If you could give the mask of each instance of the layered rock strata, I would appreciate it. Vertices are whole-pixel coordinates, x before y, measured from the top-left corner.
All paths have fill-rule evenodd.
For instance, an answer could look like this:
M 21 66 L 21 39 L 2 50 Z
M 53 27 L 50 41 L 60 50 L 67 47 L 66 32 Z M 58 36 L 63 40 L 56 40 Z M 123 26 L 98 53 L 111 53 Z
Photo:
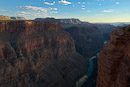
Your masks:
M 58 24 L 57 22 L 53 22 L 23 21 L 14 21 L 10 22 L 0 22 L 0 87 L 71 87 L 75 86 L 76 80 L 84 74 L 87 70 L 87 60 L 83 57 L 77 53 L 76 53 L 74 41 L 73 40 L 68 33 L 63 30 Z

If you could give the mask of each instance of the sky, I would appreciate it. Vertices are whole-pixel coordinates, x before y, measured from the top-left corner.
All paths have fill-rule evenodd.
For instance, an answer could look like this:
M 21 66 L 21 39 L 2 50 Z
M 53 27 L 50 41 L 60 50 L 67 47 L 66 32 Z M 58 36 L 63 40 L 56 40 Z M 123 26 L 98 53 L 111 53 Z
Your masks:
M 130 22 L 130 0 L 0 0 L 0 15 L 11 16 L 15 16 L 24 17 L 27 19 L 43 18 L 47 17 L 62 18 L 77 18 L 81 20 L 81 21 L 94 22 Z

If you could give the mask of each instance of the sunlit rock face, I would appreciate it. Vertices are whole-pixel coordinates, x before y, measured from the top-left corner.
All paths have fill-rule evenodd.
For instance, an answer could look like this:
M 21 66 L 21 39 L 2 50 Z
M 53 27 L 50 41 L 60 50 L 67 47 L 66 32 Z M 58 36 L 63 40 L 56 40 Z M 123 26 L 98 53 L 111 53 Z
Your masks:
M 86 73 L 87 69 L 87 60 L 76 52 L 75 47 L 74 40 L 70 37 L 69 33 L 65 32 L 59 25 L 57 22 L 53 22 L 23 21 L 14 21 L 10 22 L 0 22 L 0 87 L 71 87 L 75 86 L 76 80 L 84 74 Z
M 10 20 L 10 18 L 11 17 L 7 16 L 0 15 L 0 20 Z
M 130 87 L 130 26 L 126 27 L 124 27 L 113 31 L 111 34 L 110 39 L 107 44 L 106 44 L 101 52 L 98 57 L 98 72 L 97 83 L 97 87 Z

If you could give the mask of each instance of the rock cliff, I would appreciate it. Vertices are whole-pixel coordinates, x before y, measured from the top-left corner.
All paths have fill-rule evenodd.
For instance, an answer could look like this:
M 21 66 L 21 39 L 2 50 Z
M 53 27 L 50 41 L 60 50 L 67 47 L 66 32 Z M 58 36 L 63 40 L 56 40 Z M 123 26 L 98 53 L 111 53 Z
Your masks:
M 48 22 L 28 21 L 14 21 L 10 22 L 0 22 L 0 87 L 71 87 L 75 86 L 76 80 L 84 74 L 86 73 L 87 69 L 87 60 L 83 57 L 77 53 L 76 54 L 75 45 L 73 40 L 70 36 L 69 33 L 65 32 L 58 24 L 57 22 Z
M 101 52 L 98 57 L 98 72 L 97 83 L 97 87 L 130 87 L 130 26 L 126 27 L 120 28 L 119 29 L 112 31 L 110 38 L 110 39 L 107 44 L 106 44 Z
M 102 48 L 104 40 L 102 33 L 99 31 L 97 27 L 91 26 L 80 25 L 78 26 L 67 28 L 66 27 L 65 31 L 69 32 L 74 40 L 76 45 L 76 51 L 82 55 L 89 58 L 95 55 L 98 50 Z

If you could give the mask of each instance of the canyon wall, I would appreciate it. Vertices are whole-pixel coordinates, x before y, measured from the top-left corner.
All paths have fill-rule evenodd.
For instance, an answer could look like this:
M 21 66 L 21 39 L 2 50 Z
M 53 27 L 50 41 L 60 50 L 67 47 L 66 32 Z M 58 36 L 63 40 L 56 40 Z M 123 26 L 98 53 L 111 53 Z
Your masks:
M 110 38 L 110 39 L 107 44 L 106 44 L 101 52 L 98 57 L 98 72 L 97 83 L 97 87 L 130 87 L 130 26 L 126 27 L 120 28 L 119 29 L 112 31 Z
M 110 24 L 94 24 L 93 26 L 99 27 L 98 28 L 102 33 L 104 37 L 104 40 L 107 41 L 110 39 L 110 33 L 114 30 L 118 28 Z
M 76 52 L 74 41 L 69 34 L 62 29 L 57 22 L 52 22 L 24 21 L 12 21 L 10 22 L 0 22 L 0 87 L 74 87 L 77 79 L 83 75 L 87 72 L 88 61 L 83 57 L 77 53 Z
M 69 28 L 65 28 L 65 31 L 69 32 L 73 39 L 74 39 L 76 47 L 76 51 L 80 54 L 84 56 L 89 58 L 95 55 L 98 50 L 102 48 L 104 42 L 104 38 L 102 34 L 98 29 L 98 28 L 93 26 L 87 25 L 80 25 L 78 26 L 71 27 Z

